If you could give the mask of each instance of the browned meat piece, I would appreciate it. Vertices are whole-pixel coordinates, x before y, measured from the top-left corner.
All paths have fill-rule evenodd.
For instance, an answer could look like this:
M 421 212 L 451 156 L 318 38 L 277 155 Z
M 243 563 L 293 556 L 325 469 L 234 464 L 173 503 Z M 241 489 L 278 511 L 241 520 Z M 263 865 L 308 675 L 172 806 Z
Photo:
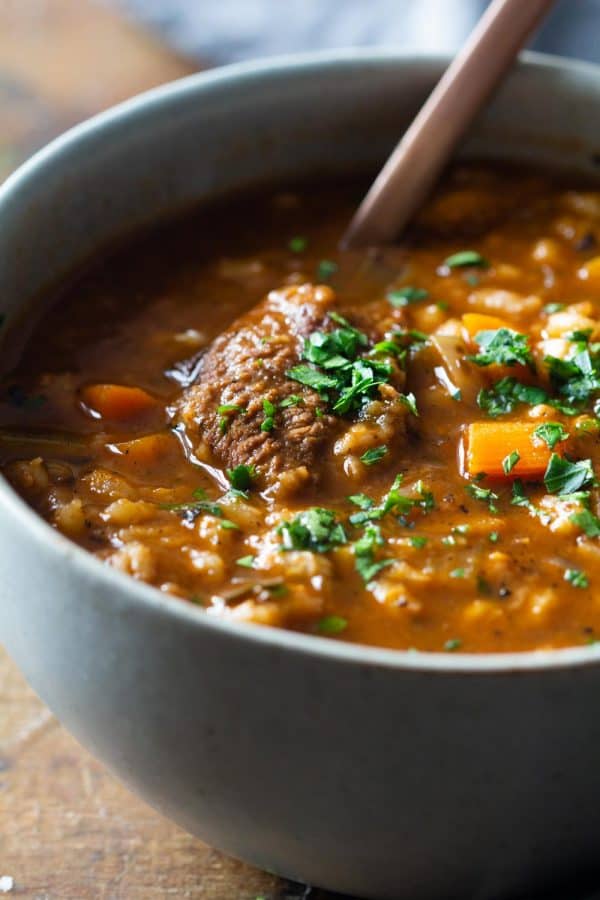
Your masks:
M 310 478 L 310 472 L 326 439 L 339 429 L 339 420 L 323 411 L 324 404 L 316 392 L 288 378 L 285 372 L 298 363 L 305 336 L 320 326 L 335 302 L 334 292 L 328 287 L 305 284 L 271 292 L 266 299 L 217 338 L 195 367 L 194 375 L 198 382 L 187 389 L 175 414 L 185 424 L 188 435 L 195 446 L 204 442 L 224 466 L 255 465 L 266 484 L 272 484 L 281 473 L 290 473 L 287 480 L 299 484 Z M 260 430 L 265 418 L 264 399 L 277 406 L 273 430 Z M 282 409 L 280 403 L 292 395 L 300 396 L 303 403 Z M 230 406 L 239 408 L 222 414 L 218 408 Z

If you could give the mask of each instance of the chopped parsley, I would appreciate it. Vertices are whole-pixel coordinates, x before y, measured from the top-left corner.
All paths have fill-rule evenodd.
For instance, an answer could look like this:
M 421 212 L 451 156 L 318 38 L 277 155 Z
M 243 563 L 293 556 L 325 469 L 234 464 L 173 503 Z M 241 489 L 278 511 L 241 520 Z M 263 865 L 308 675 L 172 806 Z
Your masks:
M 368 450 L 360 456 L 360 459 L 364 465 L 369 466 L 373 465 L 378 462 L 389 453 L 387 445 L 382 445 Z
M 237 491 L 244 492 L 249 490 L 256 476 L 255 466 L 242 465 L 235 466 L 235 468 L 226 470 L 226 473 L 232 488 Z
M 250 554 L 239 558 L 235 561 L 237 565 L 246 568 L 253 568 L 255 559 L 255 556 Z
M 305 251 L 308 245 L 308 239 L 303 236 L 295 236 L 288 241 L 288 246 L 289 250 L 293 253 L 299 254 Z
M 556 453 L 552 453 L 544 477 L 545 486 L 550 493 L 565 495 L 572 494 L 579 491 L 595 482 L 595 478 L 591 459 L 581 460 L 576 462 L 572 462 Z
M 263 399 L 262 403 L 264 415 L 264 418 L 259 429 L 263 432 L 269 432 L 273 430 L 275 422 L 274 423 L 274 418 L 276 411 L 275 405 L 267 399 Z
M 350 516 L 349 520 L 352 525 L 358 526 L 370 521 L 378 520 L 389 514 L 395 514 L 402 518 L 407 516 L 412 509 L 419 508 L 425 511 L 433 509 L 435 505 L 433 494 L 424 487 L 421 481 L 416 482 L 412 488 L 416 496 L 412 497 L 400 492 L 400 488 L 404 477 L 400 474 L 395 477 L 389 492 L 385 496 L 379 506 L 362 504 L 361 511 Z M 354 500 L 356 505 L 361 505 Z M 354 495 L 360 497 L 365 495 Z
M 465 568 L 456 568 L 450 572 L 450 577 L 454 579 L 464 579 L 466 575 Z
M 444 265 L 450 268 L 474 267 L 489 268 L 489 261 L 476 251 L 470 250 L 463 250 L 449 256 L 444 261 Z
M 494 418 L 513 411 L 517 405 L 522 403 L 533 406 L 549 402 L 548 394 L 544 389 L 522 383 L 512 376 L 508 376 L 496 382 L 490 389 L 481 389 L 477 397 L 477 403 L 482 410 L 486 411 L 489 416 Z
M 299 550 L 306 550 L 319 553 L 324 553 L 347 542 L 347 537 L 342 524 L 337 521 L 335 512 L 317 506 L 302 512 L 290 522 L 283 522 L 278 529 L 278 533 L 282 536 L 283 542 L 282 550 L 286 551 Z
M 493 531 L 489 533 L 488 538 L 489 541 L 494 544 L 498 542 L 500 538 L 499 532 L 495 531 Z
M 286 373 L 290 378 L 319 392 L 326 391 L 338 387 L 338 380 L 336 377 L 327 375 L 310 366 L 301 364 L 292 368 Z
M 279 408 L 284 409 L 300 405 L 303 405 L 304 401 L 302 397 L 296 394 L 290 395 L 279 403 Z
M 515 450 L 506 456 L 502 461 L 502 466 L 503 470 L 506 475 L 510 474 L 510 473 L 521 458 L 519 452 Z
M 347 627 L 348 623 L 346 619 L 337 615 L 329 615 L 322 618 L 317 624 L 317 630 L 325 634 L 338 634 L 344 631 Z
M 521 365 L 533 368 L 533 358 L 531 354 L 528 337 L 524 334 L 505 328 L 494 330 L 480 331 L 475 338 L 476 343 L 481 347 L 481 353 L 470 355 L 466 358 L 482 367 L 492 365 L 510 366 Z
M 571 568 L 567 568 L 564 573 L 564 580 L 570 583 L 574 587 L 581 589 L 585 589 L 589 587 L 589 580 L 586 574 L 582 570 Z
M 406 286 L 402 288 L 392 290 L 387 293 L 387 300 L 394 308 L 400 308 L 423 301 L 430 296 L 427 290 L 410 286 Z
M 418 417 L 419 415 L 415 396 L 412 392 L 407 394 L 400 394 L 399 397 L 400 401 L 405 405 L 414 416 Z
M 413 547 L 417 549 L 421 549 L 426 546 L 428 542 L 428 538 L 423 536 L 413 536 L 410 538 L 410 542 Z
M 378 547 L 384 544 L 379 527 L 374 524 L 368 524 L 365 529 L 362 537 L 354 543 L 355 566 L 356 570 L 367 586 L 382 569 L 392 564 L 393 560 L 389 559 L 375 560 L 375 554 Z
M 219 429 L 222 434 L 225 434 L 229 426 L 229 415 L 238 413 L 241 414 L 246 414 L 246 409 L 238 405 L 232 404 L 222 404 L 217 407 L 217 412 L 219 416 L 218 425 Z
M 569 434 L 566 430 L 560 423 L 552 422 L 545 422 L 534 430 L 534 436 L 545 442 L 548 447 L 553 450 L 557 443 L 564 441 L 569 438 Z
M 487 503 L 491 513 L 498 513 L 498 508 L 495 502 L 499 499 L 498 495 L 489 488 L 483 488 L 476 484 L 468 484 L 465 489 L 474 499 Z
M 600 518 L 593 513 L 588 508 L 573 514 L 569 517 L 569 521 L 581 529 L 588 537 L 593 538 L 600 537 Z
M 331 403 L 334 412 L 341 415 L 358 409 L 373 396 L 376 388 L 381 384 L 389 382 L 394 368 L 389 360 L 377 360 L 368 355 L 368 336 L 352 326 L 341 316 L 330 312 L 330 317 L 340 326 L 330 332 L 315 331 L 305 341 L 301 358 L 306 361 L 287 371 L 288 377 L 315 390 Z
M 563 311 L 566 307 L 565 303 L 554 302 L 546 304 L 543 308 L 543 312 L 548 315 L 551 315 L 558 312 Z
M 361 493 L 362 494 L 357 494 L 348 496 L 348 500 L 363 510 L 373 508 L 374 502 L 371 498 L 366 495 Z
M 195 489 L 192 495 L 194 499 L 188 502 L 172 504 L 161 504 L 159 508 L 166 510 L 177 512 L 187 524 L 193 524 L 198 517 L 203 514 L 208 514 L 219 518 L 223 518 L 223 511 L 219 505 L 206 499 L 206 492 L 201 488 Z
M 569 359 L 563 359 L 552 356 L 545 357 L 544 361 L 548 368 L 552 384 L 555 390 L 566 399 L 566 403 L 571 407 L 571 412 L 581 410 L 590 399 L 593 394 L 600 390 L 600 371 L 597 355 L 592 353 L 589 348 L 585 348 Z
M 459 649 L 462 645 L 462 641 L 458 638 L 454 638 L 446 641 L 444 645 L 444 650 L 448 652 L 453 652 Z
M 328 282 L 331 278 L 338 270 L 338 264 L 332 260 L 326 259 L 322 259 L 318 264 L 316 273 L 316 277 L 319 282 Z

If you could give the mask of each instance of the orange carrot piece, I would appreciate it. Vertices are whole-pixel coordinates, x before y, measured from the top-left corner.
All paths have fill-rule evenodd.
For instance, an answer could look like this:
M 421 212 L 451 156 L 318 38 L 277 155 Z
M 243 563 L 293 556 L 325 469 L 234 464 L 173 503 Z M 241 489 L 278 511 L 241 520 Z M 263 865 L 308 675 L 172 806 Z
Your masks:
M 498 317 L 490 315 L 475 313 L 465 313 L 462 317 L 463 325 L 471 339 L 474 339 L 479 332 L 486 331 L 495 331 L 503 328 L 513 330 L 517 330 L 508 322 Z
M 541 479 L 546 469 L 552 452 L 545 442 L 534 435 L 536 428 L 543 423 L 537 422 L 476 422 L 468 427 L 466 438 L 465 469 L 468 474 L 474 476 L 480 473 L 484 473 L 491 477 L 506 478 L 524 478 Z M 519 459 L 508 473 L 504 471 L 503 462 L 514 452 L 518 453 Z M 554 452 L 559 453 L 564 449 L 564 443 L 554 446 Z
M 91 413 L 103 419 L 119 422 L 137 418 L 156 409 L 158 404 L 156 400 L 144 390 L 138 387 L 113 384 L 96 384 L 86 386 L 81 393 L 81 398 L 84 405 Z
M 147 435 L 124 442 L 108 445 L 110 451 L 120 457 L 119 468 L 139 473 L 147 470 L 151 470 L 168 462 L 173 463 L 181 457 L 181 445 L 171 432 L 160 432 L 159 433 Z

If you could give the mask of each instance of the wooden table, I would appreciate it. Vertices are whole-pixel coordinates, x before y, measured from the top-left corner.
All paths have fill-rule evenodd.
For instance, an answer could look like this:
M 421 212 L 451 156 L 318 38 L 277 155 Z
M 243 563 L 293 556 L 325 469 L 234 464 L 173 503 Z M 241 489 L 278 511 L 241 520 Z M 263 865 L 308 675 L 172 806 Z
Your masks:
M 31 690 L 0 647 L 0 896 L 48 900 L 149 900 L 156 898 L 201 898 L 205 900 L 276 900 L 325 899 L 325 894 L 279 880 L 218 853 L 166 821 L 123 788 L 62 727 Z M 92 113 L 154 85 L 190 73 L 196 66 L 165 49 L 153 38 L 89 0 L 0 0 L 0 177 L 6 174 L 24 157 L 55 134 Z

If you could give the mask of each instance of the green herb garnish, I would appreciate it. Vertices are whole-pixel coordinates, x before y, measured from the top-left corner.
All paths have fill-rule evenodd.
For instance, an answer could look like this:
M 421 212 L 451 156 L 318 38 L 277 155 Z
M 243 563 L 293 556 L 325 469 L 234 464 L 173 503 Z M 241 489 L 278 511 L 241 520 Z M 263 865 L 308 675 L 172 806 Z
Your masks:
M 288 246 L 289 250 L 293 253 L 299 254 L 305 251 L 307 247 L 308 243 L 308 238 L 301 236 L 295 236 L 288 241 Z
M 458 638 L 454 638 L 446 641 L 444 645 L 444 650 L 448 652 L 453 652 L 459 649 L 462 645 L 462 641 Z
M 255 559 L 255 555 L 248 555 L 241 557 L 236 560 L 236 565 L 246 568 L 253 568 Z
M 520 456 L 519 452 L 515 450 L 506 456 L 502 461 L 502 467 L 505 474 L 508 475 L 519 461 L 521 457 Z
M 557 443 L 564 441 L 569 438 L 569 434 L 566 430 L 560 423 L 552 422 L 545 422 L 534 430 L 534 436 L 545 442 L 548 447 L 553 450 Z
M 302 397 L 296 394 L 290 395 L 279 403 L 279 408 L 284 409 L 297 406 L 299 405 L 303 405 L 304 401 Z
M 256 476 L 256 471 L 255 467 L 241 464 L 233 468 L 225 471 L 232 487 L 236 490 L 241 492 L 245 492 L 249 490 Z
M 285 551 L 298 550 L 308 550 L 314 552 L 323 553 L 348 542 L 342 523 L 338 522 L 333 511 L 323 508 L 315 507 L 302 512 L 290 522 L 283 522 L 277 530 L 283 539 L 283 545 L 281 549 Z
M 407 286 L 402 288 L 392 290 L 387 293 L 387 300 L 394 308 L 400 308 L 423 301 L 428 298 L 429 294 L 427 290 L 422 289 L 411 286 Z
M 600 518 L 593 513 L 588 508 L 573 514 L 569 517 L 569 521 L 581 529 L 588 537 L 593 538 L 600 537 Z
M 495 383 L 490 389 L 482 389 L 477 396 L 477 403 L 482 410 L 486 411 L 489 416 L 494 418 L 513 411 L 517 405 L 522 403 L 534 406 L 543 403 L 547 403 L 549 398 L 547 392 L 541 388 L 523 384 L 510 375 Z
M 572 494 L 595 482 L 595 478 L 591 459 L 581 460 L 576 462 L 572 462 L 552 452 L 544 477 L 545 486 L 550 493 L 565 495 Z
M 355 565 L 356 570 L 367 586 L 382 569 L 392 564 L 393 560 L 389 559 L 375 560 L 376 549 L 384 544 L 379 527 L 373 524 L 369 524 L 365 529 L 362 537 L 354 543 Z
M 369 449 L 359 457 L 365 466 L 370 466 L 380 461 L 383 457 L 387 455 L 389 451 L 387 445 L 381 445 L 381 446 Z
M 338 634 L 344 631 L 347 627 L 348 623 L 346 619 L 337 615 L 328 615 L 321 619 L 317 624 L 317 628 L 321 633 L 333 635 L 334 634 Z
M 275 405 L 267 399 L 263 399 L 262 403 L 264 415 L 265 416 L 261 424 L 260 429 L 263 432 L 270 432 L 274 427 L 274 418 L 276 411 Z
M 476 500 L 487 503 L 491 513 L 498 513 L 498 508 L 495 503 L 499 498 L 497 494 L 488 488 L 483 488 L 476 484 L 469 484 L 464 489 Z
M 318 263 L 316 274 L 317 281 L 322 282 L 328 282 L 331 278 L 338 270 L 338 264 L 332 260 L 324 259 Z
M 488 268 L 491 263 L 476 251 L 469 250 L 460 251 L 447 257 L 444 261 L 445 265 L 450 268 L 475 267 Z
M 589 587 L 589 580 L 586 574 L 582 570 L 570 568 L 564 572 L 564 580 L 570 583 L 574 587 L 581 589 L 585 589 Z
M 478 354 L 466 356 L 469 360 L 482 367 L 492 365 L 512 366 L 521 365 L 533 368 L 533 359 L 529 345 L 529 340 L 526 335 L 506 328 L 479 332 L 474 339 L 482 350 Z

